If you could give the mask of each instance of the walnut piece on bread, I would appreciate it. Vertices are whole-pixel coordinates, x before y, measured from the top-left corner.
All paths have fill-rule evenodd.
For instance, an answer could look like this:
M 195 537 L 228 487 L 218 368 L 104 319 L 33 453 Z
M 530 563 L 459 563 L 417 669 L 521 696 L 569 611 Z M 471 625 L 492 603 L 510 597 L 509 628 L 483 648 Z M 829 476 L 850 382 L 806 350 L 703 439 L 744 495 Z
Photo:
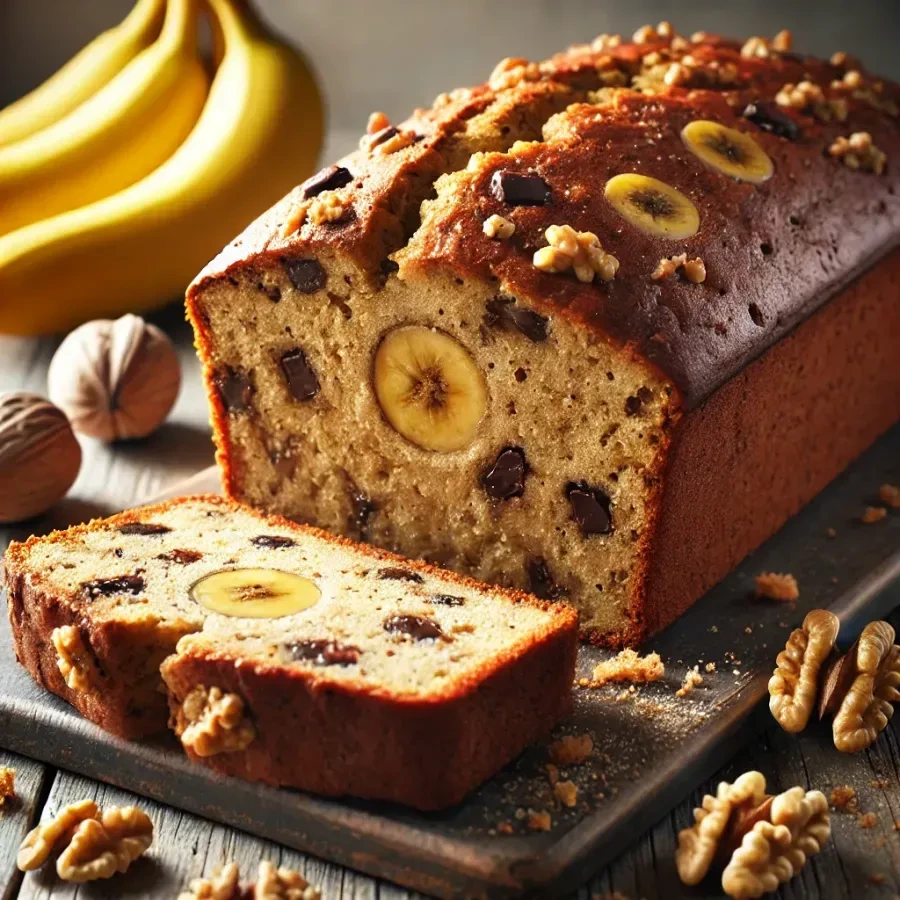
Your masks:
M 97 671 L 96 661 L 91 651 L 85 644 L 79 629 L 75 626 L 68 625 L 55 628 L 51 634 L 51 640 L 57 652 L 57 665 L 68 687 L 73 690 L 84 692 L 91 690 L 95 683 Z
M 174 727 L 185 748 L 202 757 L 243 750 L 252 743 L 256 736 L 255 726 L 244 716 L 244 701 L 236 694 L 224 692 L 216 686 L 199 685 L 189 692 L 176 712 Z
M 85 819 L 78 825 L 57 862 L 57 873 L 62 880 L 79 883 L 109 878 L 118 873 L 124 873 L 137 858 L 144 854 L 152 842 L 153 834 L 153 824 L 148 815 L 134 806 L 124 807 L 113 807 L 104 811 L 100 818 Z

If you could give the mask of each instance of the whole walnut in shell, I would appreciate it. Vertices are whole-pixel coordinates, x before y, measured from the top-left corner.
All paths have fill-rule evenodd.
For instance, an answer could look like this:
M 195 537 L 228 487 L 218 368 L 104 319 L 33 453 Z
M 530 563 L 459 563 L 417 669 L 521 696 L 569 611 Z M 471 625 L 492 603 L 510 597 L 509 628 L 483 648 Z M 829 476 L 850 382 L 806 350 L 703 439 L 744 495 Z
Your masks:
M 175 403 L 180 387 L 180 363 L 170 340 L 161 330 L 135 315 L 128 314 L 117 320 L 98 320 L 84 324 L 69 334 L 59 347 L 50 365 L 48 376 L 50 398 L 66 413 L 77 432 L 106 441 L 146 437 L 161 425 Z
M 36 394 L 16 392 L 0 395 L 0 523 L 18 522 L 42 513 L 65 495 L 77 477 L 81 464 L 81 450 L 65 414 L 50 402 Z

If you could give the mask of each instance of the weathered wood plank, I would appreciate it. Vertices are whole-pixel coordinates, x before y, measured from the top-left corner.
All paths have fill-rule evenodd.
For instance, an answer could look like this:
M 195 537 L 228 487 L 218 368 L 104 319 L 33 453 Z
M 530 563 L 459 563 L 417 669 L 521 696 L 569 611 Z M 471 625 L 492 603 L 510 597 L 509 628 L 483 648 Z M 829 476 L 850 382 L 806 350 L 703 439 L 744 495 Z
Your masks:
M 23 838 L 38 819 L 52 776 L 52 770 L 40 763 L 0 750 L 0 767 L 12 767 L 16 772 L 15 797 L 6 801 L 0 809 L 0 900 L 11 900 L 16 894 L 21 878 L 15 864 L 17 850 Z

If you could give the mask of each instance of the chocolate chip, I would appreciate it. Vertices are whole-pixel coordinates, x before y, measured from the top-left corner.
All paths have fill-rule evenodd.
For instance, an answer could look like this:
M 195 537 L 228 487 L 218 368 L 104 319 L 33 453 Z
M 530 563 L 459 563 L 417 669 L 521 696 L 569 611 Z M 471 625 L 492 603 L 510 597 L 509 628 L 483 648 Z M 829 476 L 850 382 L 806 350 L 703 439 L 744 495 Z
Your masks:
M 801 129 L 795 121 L 779 109 L 776 104 L 763 101 L 755 101 L 748 104 L 741 115 L 765 131 L 790 140 L 796 140 L 802 136 Z
M 566 594 L 565 589 L 560 587 L 555 584 L 549 568 L 546 562 L 542 557 L 533 558 L 527 563 L 526 572 L 528 577 L 529 591 L 540 599 L 554 600 Z
M 160 524 L 136 522 L 121 525 L 118 528 L 119 533 L 126 535 L 160 535 L 171 532 L 171 528 Z
M 498 170 L 493 173 L 490 183 L 490 191 L 493 197 L 501 202 L 515 206 L 543 206 L 550 202 L 551 194 L 549 185 L 540 177 L 536 175 L 524 175 L 506 170 Z
M 625 402 L 625 410 L 627 415 L 632 416 L 637 415 L 641 410 L 643 405 L 652 399 L 652 391 L 643 385 L 638 391 L 636 395 L 629 396 Z
M 489 496 L 497 500 L 506 500 L 524 494 L 527 465 L 524 452 L 521 448 L 511 447 L 502 450 L 493 464 L 482 476 L 481 480 L 483 488 Z
M 375 147 L 385 142 L 400 133 L 399 128 L 389 125 L 371 135 L 368 140 L 367 145 L 370 149 Z
M 213 382 L 224 406 L 228 411 L 235 412 L 246 411 L 250 406 L 254 390 L 248 374 L 238 369 L 225 365 L 216 370 L 213 376 Z
M 504 329 L 515 328 L 531 341 L 537 343 L 546 341 L 548 336 L 548 319 L 532 310 L 517 305 L 514 298 L 503 295 L 498 295 L 487 302 L 484 323 L 490 327 L 499 327 Z
M 590 487 L 583 483 L 569 483 L 566 488 L 566 493 L 572 508 L 573 517 L 578 524 L 583 535 L 602 534 L 611 533 L 612 527 L 610 507 L 611 503 L 610 499 L 602 490 Z
M 350 529 L 355 532 L 360 540 L 366 540 L 368 536 L 368 529 L 371 516 L 377 509 L 377 505 L 372 501 L 351 481 L 350 488 L 351 513 L 349 520 Z
M 360 649 L 351 645 L 343 645 L 335 641 L 323 639 L 296 641 L 286 645 L 287 650 L 295 661 L 311 661 L 318 665 L 332 665 L 349 666 L 357 663 L 361 653 Z
M 436 594 L 426 599 L 426 602 L 435 605 L 440 605 L 454 607 L 458 607 L 463 606 L 465 602 L 464 598 L 458 596 L 446 594 Z
M 395 580 L 406 581 L 419 584 L 423 583 L 424 580 L 420 574 L 409 570 L 397 567 L 387 567 L 378 572 L 377 578 L 385 580 Z
M 158 555 L 156 559 L 177 563 L 183 565 L 187 565 L 198 561 L 202 558 L 203 554 L 199 551 L 183 549 L 174 549 L 168 552 Z
M 305 294 L 312 294 L 322 289 L 327 281 L 327 275 L 324 269 L 317 259 L 311 258 L 298 259 L 294 258 L 283 258 L 282 263 L 291 282 L 298 291 Z
M 275 535 L 260 535 L 251 539 L 251 543 L 260 548 L 275 549 L 282 549 L 296 546 L 296 542 L 292 539 L 286 537 Z
M 332 165 L 323 169 L 303 182 L 301 186 L 301 194 L 303 199 L 309 199 L 327 190 L 335 190 L 347 185 L 354 179 L 347 167 Z
M 296 348 L 287 352 L 281 357 L 280 364 L 294 399 L 298 401 L 306 401 L 316 396 L 320 388 L 317 377 L 306 356 L 302 349 Z
M 431 619 L 412 615 L 395 615 L 387 618 L 384 622 L 384 630 L 391 633 L 407 634 L 417 641 L 433 640 L 443 635 L 441 627 Z
M 386 258 L 381 261 L 379 268 L 379 272 L 375 280 L 379 290 L 385 287 L 388 277 L 399 270 L 399 265 L 396 261 Z
M 144 578 L 138 575 L 125 575 L 111 578 L 101 579 L 85 582 L 81 585 L 81 589 L 88 599 L 92 600 L 99 597 L 125 594 L 138 595 L 144 590 L 145 586 Z

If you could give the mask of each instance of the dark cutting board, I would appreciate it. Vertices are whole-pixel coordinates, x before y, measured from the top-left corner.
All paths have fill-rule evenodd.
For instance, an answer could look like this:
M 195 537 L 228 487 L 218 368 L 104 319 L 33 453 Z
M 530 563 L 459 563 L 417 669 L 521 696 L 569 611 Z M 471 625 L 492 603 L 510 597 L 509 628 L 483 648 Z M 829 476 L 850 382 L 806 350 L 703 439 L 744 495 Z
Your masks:
M 858 519 L 865 505 L 876 502 L 880 483 L 900 483 L 900 430 L 899 426 L 883 438 L 811 504 L 647 648 L 659 651 L 666 665 L 665 681 L 623 692 L 623 685 L 576 691 L 575 712 L 555 734 L 591 732 L 596 750 L 587 764 L 562 770 L 579 787 L 577 807 L 565 810 L 554 803 L 546 771 L 546 746 L 534 746 L 457 808 L 441 814 L 421 814 L 381 804 L 336 801 L 224 779 L 188 762 L 172 740 L 133 745 L 106 735 L 57 698 L 40 690 L 14 661 L 5 615 L 0 626 L 0 746 L 101 780 L 246 831 L 437 896 L 458 898 L 553 897 L 574 889 L 639 836 L 725 761 L 746 735 L 748 717 L 761 703 L 776 653 L 810 607 L 830 607 L 845 622 L 842 644 L 871 619 L 900 604 L 900 511 L 892 511 L 886 520 L 865 526 Z M 793 606 L 753 598 L 753 576 L 762 571 L 792 572 L 800 583 L 801 599 Z M 684 699 L 674 696 L 688 667 L 701 663 L 704 682 Z M 549 832 L 529 831 L 523 817 L 527 808 L 550 811 L 553 825 Z M 577 673 L 582 678 L 608 653 L 583 646 Z M 180 487 L 187 491 L 219 489 L 213 470 Z M 764 708 L 751 722 L 756 728 L 769 721 Z M 497 832 L 500 822 L 511 826 L 511 834 Z M 714 674 L 704 671 L 708 661 L 717 665 Z

